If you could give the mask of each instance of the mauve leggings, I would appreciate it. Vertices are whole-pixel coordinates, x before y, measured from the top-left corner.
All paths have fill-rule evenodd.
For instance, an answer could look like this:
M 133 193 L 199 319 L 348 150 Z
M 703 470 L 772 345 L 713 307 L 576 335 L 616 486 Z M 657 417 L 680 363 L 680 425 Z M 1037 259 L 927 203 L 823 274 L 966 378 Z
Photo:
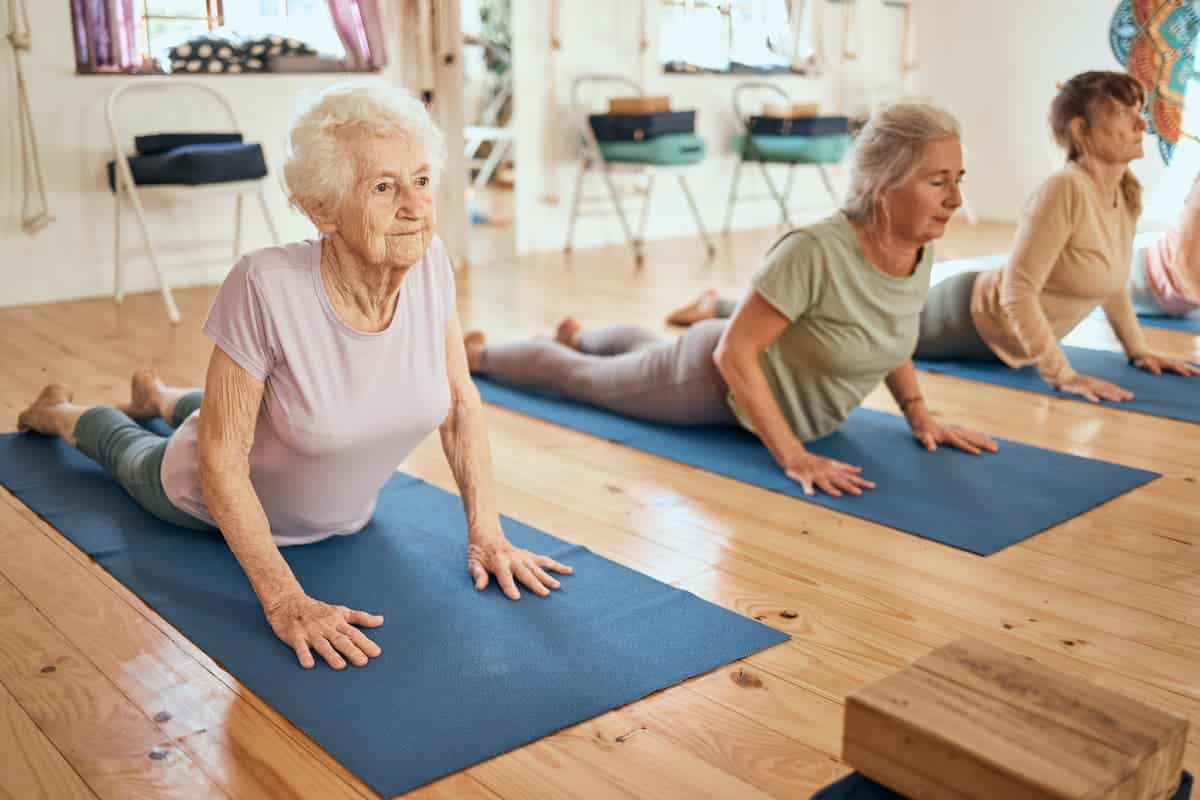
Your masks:
M 676 339 L 664 340 L 645 328 L 620 324 L 581 333 L 578 351 L 550 339 L 484 346 L 479 373 L 506 383 L 547 391 L 640 419 L 676 424 L 739 424 L 726 402 L 730 390 L 711 359 L 727 320 L 710 320 L 694 325 Z

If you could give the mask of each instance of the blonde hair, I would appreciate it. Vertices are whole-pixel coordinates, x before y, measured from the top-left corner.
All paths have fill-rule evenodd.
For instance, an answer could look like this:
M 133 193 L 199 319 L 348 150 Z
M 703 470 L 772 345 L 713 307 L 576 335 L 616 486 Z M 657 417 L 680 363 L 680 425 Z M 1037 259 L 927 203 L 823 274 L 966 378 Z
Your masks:
M 930 142 L 948 138 L 961 138 L 961 126 L 953 115 L 941 107 L 926 102 L 896 102 L 873 113 L 855 141 L 850 187 L 842 209 L 850 220 L 873 227 L 878 224 L 882 194 L 910 179 L 917 169 L 926 146 Z
M 352 130 L 374 135 L 408 134 L 416 137 L 422 146 L 435 180 L 443 169 L 447 156 L 445 138 L 422 102 L 408 91 L 375 83 L 352 81 L 330 86 L 302 105 L 289 132 L 287 153 L 283 168 L 286 191 L 292 205 L 307 213 L 331 210 L 337 206 L 338 198 L 348 190 L 353 180 L 353 165 L 339 140 L 339 133 Z

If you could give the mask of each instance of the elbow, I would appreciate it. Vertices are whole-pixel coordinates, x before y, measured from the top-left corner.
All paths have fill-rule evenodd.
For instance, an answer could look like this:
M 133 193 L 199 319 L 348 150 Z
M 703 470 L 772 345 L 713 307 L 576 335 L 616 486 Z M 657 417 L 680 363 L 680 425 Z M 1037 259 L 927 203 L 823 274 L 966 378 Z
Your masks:
M 712 357 L 715 366 L 727 385 L 732 386 L 739 384 L 749 368 L 756 363 L 758 354 L 754 351 L 735 345 L 731 345 L 726 339 L 722 339 L 715 350 Z
M 207 493 L 226 482 L 242 477 L 249 478 L 249 466 L 248 451 L 244 452 L 239 448 L 201 436 L 198 445 L 198 472 L 202 490 Z

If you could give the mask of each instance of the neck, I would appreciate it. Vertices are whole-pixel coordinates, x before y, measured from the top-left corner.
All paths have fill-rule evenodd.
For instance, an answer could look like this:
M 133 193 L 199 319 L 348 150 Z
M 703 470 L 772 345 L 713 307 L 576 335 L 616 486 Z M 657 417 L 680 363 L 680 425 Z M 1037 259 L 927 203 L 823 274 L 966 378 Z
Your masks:
M 1103 161 L 1084 154 L 1076 162 L 1093 180 L 1101 190 L 1105 198 L 1115 203 L 1122 179 L 1127 169 L 1127 164 Z
M 353 327 L 364 327 L 376 331 L 384 329 L 390 323 L 400 288 L 408 269 L 377 265 L 366 262 L 353 252 L 341 237 L 335 235 L 322 240 L 321 273 L 327 289 L 336 306 L 352 318 L 347 320 Z
M 853 223 L 861 249 L 868 260 L 884 273 L 901 277 L 912 276 L 923 243 L 907 241 L 883 226 Z

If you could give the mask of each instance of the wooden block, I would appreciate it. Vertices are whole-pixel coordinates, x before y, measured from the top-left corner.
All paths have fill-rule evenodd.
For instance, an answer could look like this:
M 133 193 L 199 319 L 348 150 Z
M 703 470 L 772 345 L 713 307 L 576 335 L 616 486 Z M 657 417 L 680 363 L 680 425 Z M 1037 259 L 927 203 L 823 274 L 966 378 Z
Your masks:
M 871 778 L 913 799 L 952 800 L 1018 797 L 1030 800 L 1164 800 L 1173 794 L 1179 781 L 1188 721 L 1073 677 L 969 637 L 939 648 L 901 671 L 846 697 L 843 760 Z
M 632 96 L 630 97 L 618 97 L 610 98 L 608 102 L 610 114 L 650 114 L 670 111 L 670 102 L 668 96 Z
M 815 103 L 800 103 L 786 104 L 766 103 L 763 108 L 762 116 L 774 118 L 793 119 L 811 117 L 819 115 L 819 106 Z

